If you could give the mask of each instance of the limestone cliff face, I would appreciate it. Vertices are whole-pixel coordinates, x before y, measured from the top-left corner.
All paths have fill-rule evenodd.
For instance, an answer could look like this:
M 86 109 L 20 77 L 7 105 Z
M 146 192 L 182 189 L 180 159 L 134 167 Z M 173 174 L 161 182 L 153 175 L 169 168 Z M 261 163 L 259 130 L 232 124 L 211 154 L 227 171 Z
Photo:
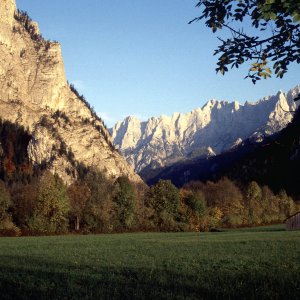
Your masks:
M 75 161 L 90 166 L 94 166 L 104 171 L 109 177 L 117 177 L 121 175 L 126 175 L 133 181 L 139 182 L 140 179 L 119 153 L 112 147 L 110 135 L 102 122 L 91 110 L 86 103 L 68 84 L 66 79 L 60 45 L 56 42 L 45 41 L 39 33 L 37 23 L 31 21 L 28 16 L 17 12 L 15 0 L 0 0 L 0 118 L 18 123 L 28 129 L 33 136 L 28 148 L 29 155 L 34 164 L 43 162 L 49 165 L 50 170 L 57 172 L 67 183 L 73 179 L 70 174 Z
M 297 108 L 293 98 L 300 93 L 300 86 L 297 86 L 286 94 L 281 92 L 252 103 L 246 102 L 243 106 L 237 102 L 232 102 L 212 100 L 208 101 L 202 108 L 198 108 L 186 114 L 174 113 L 171 117 L 165 116 L 151 118 L 144 123 L 133 117 L 127 117 L 123 122 L 118 122 L 112 130 L 112 136 L 115 144 L 125 156 L 138 173 L 145 168 L 153 168 L 162 167 L 187 158 L 191 158 L 215 155 L 238 145 L 245 139 L 250 138 L 254 142 L 261 142 L 263 138 L 284 128 L 292 120 L 292 112 Z

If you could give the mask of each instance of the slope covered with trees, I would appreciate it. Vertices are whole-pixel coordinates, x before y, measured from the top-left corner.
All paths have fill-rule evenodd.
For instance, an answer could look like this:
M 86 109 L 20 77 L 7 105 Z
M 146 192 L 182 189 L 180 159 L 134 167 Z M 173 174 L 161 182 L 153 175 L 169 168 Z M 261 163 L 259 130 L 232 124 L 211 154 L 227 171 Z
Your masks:
M 139 230 L 154 231 L 204 231 L 216 229 L 220 227 L 231 227 L 273 223 L 282 221 L 288 216 L 294 213 L 297 208 L 293 201 L 283 189 L 276 195 L 266 186 L 261 187 L 255 182 L 243 185 L 237 184 L 225 177 L 216 182 L 192 182 L 179 189 L 167 180 L 161 180 L 150 188 L 130 182 L 128 178 L 123 176 L 115 180 L 109 179 L 96 169 L 83 166 L 79 177 L 69 187 L 55 174 L 50 173 L 43 165 L 32 165 L 27 156 L 27 148 L 30 136 L 25 129 L 8 122 L 0 122 L 0 133 L 1 148 L 0 164 L 1 168 L 0 193 L 0 235 L 41 234 L 58 234 L 72 232 L 82 232 L 86 233 L 135 231 Z

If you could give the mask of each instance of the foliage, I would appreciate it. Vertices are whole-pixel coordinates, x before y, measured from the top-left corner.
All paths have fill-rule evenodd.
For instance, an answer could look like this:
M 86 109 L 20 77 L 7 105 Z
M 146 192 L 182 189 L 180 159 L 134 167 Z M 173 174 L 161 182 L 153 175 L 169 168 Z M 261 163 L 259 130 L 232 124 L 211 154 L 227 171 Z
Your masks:
M 0 222 L 7 216 L 9 207 L 11 206 L 11 201 L 9 193 L 8 193 L 4 184 L 1 180 L 0 182 Z
M 44 39 L 42 35 L 36 30 L 36 27 L 26 11 L 17 10 L 14 15 L 15 20 L 26 30 L 30 37 L 35 43 L 35 47 L 37 51 L 43 46 L 46 51 L 48 51 L 51 47 L 52 43 L 58 43 L 56 42 L 52 42 Z M 20 32 L 18 28 L 14 27 L 12 31 L 21 33 Z
M 178 229 L 177 225 L 178 217 L 178 212 L 180 200 L 179 193 L 178 189 L 168 180 L 160 180 L 156 185 L 152 186 L 150 190 L 149 195 L 146 200 L 146 206 L 147 206 L 153 209 L 153 214 L 151 218 L 159 230 L 174 230 Z
M 251 181 L 253 182 L 250 182 L 246 190 L 245 202 L 245 206 L 248 211 L 248 220 L 249 224 L 255 224 L 260 222 L 262 213 L 262 208 L 261 204 L 262 192 L 260 186 L 255 181 Z
M 66 122 L 64 123 L 70 124 L 70 120 L 68 116 L 67 116 L 65 112 L 58 110 L 56 112 L 52 114 L 52 118 L 56 120 L 56 121 L 60 119 L 60 118 L 64 120 Z
M 253 83 L 262 78 L 266 78 L 271 77 L 272 72 L 271 67 L 278 78 L 282 78 L 287 71 L 290 63 L 295 62 L 300 64 L 300 7 L 298 1 L 290 0 L 228 0 L 224 1 L 206 0 L 198 1 L 196 7 L 203 8 L 202 15 L 194 19 L 190 23 L 204 19 L 206 20 L 205 24 L 215 32 L 224 28 L 229 29 L 231 36 L 226 39 L 218 39 L 222 42 L 215 51 L 214 55 L 219 55 L 216 71 L 224 74 L 228 71 L 228 67 L 237 68 L 246 62 L 250 62 L 250 67 L 246 78 L 252 79 Z M 252 34 L 248 34 L 242 29 L 238 27 L 238 23 L 245 23 L 250 22 L 253 28 L 259 31 Z
M 28 182 L 33 175 L 34 175 L 34 171 L 30 163 L 28 158 L 27 149 L 31 136 L 24 127 L 14 124 L 8 121 L 2 121 L 0 118 L 0 179 L 4 180 L 5 182 L 10 183 L 18 181 L 24 182 Z
M 70 208 L 70 219 L 75 221 L 74 222 L 74 229 L 77 231 L 81 230 L 80 229 L 80 222 L 81 224 L 86 210 L 88 201 L 90 198 L 90 190 L 86 183 L 81 181 L 77 181 L 73 183 L 68 187 L 68 196 Z
M 192 193 L 194 192 L 190 192 L 186 195 L 185 200 L 185 202 L 190 209 L 197 215 L 200 216 L 204 215 L 206 208 L 205 197 L 203 193 L 202 192 Z
M 0 236 L 16 236 L 20 235 L 20 231 L 18 227 L 12 222 L 11 216 L 9 213 L 9 208 L 10 208 L 12 204 L 10 196 L 4 184 L 4 182 L 0 181 Z
M 182 200 L 181 206 L 179 211 L 181 218 L 184 222 L 189 224 L 190 229 L 194 231 L 205 231 L 209 229 L 207 224 L 208 218 L 206 217 L 207 213 L 207 207 L 205 199 L 204 193 L 200 191 L 194 191 L 186 189 L 182 189 L 180 194 L 181 202 Z
M 132 185 L 127 177 L 122 176 L 118 178 L 115 184 L 116 188 L 116 193 L 113 200 L 115 205 L 115 211 L 117 219 L 117 224 L 118 222 L 117 228 L 126 229 L 131 229 L 135 225 L 136 219 L 136 210 L 135 208 L 137 200 L 133 185 Z
M 1 204 L 3 216 L 1 235 L 19 235 L 21 228 L 23 234 L 54 234 L 67 231 L 92 232 L 113 232 L 135 230 L 176 231 L 206 231 L 213 230 L 223 227 L 236 227 L 249 225 L 268 224 L 282 221 L 295 212 L 297 208 L 292 198 L 283 190 L 274 194 L 266 185 L 262 187 L 255 181 L 242 185 L 225 178 L 212 182 L 191 182 L 179 190 L 169 181 L 162 180 L 155 185 L 149 188 L 144 185 L 133 186 L 125 176 L 115 180 L 108 178 L 98 170 L 77 162 L 72 151 L 63 141 L 53 126 L 54 120 L 58 121 L 65 116 L 58 111 L 50 118 L 41 118 L 41 123 L 48 128 L 60 143 L 60 147 L 56 150 L 58 154 L 66 156 L 72 167 L 70 171 L 75 181 L 68 188 L 55 176 L 47 172 L 47 167 L 39 166 L 33 167 L 28 160 L 27 149 L 29 141 L 31 137 L 23 127 L 7 122 L 0 122 L 0 177 L 3 181 L 3 195 L 7 195 L 0 201 L 9 199 L 9 205 Z M 294 148 L 288 149 L 289 153 L 297 153 L 297 140 L 289 135 L 283 135 L 282 139 L 288 139 Z M 299 131 L 298 122 L 290 125 L 295 133 Z M 280 156 L 284 149 L 280 147 Z
M 66 232 L 67 228 L 67 216 L 69 209 L 67 193 L 66 188 L 61 179 L 57 175 L 53 175 L 47 171 L 42 177 L 39 183 L 38 187 L 38 191 L 36 207 L 34 214 L 32 218 L 29 223 L 29 229 L 35 232 L 48 233 L 46 234 Z
M 25 230 L 29 230 L 29 225 L 32 219 L 37 208 L 38 187 L 38 183 L 35 181 L 33 181 L 29 184 L 15 184 L 11 190 L 12 197 L 13 201 L 13 205 L 12 209 L 13 219 L 16 225 Z
M 84 225 L 86 231 L 99 232 L 107 232 L 112 230 L 113 206 L 112 200 L 113 196 L 113 187 L 112 182 L 108 179 L 98 170 L 94 168 L 91 168 L 86 175 L 83 180 L 83 181 L 87 186 L 90 192 L 90 196 L 87 201 L 85 213 L 83 217 L 83 221 Z
M 209 190 L 205 192 L 207 199 L 210 199 L 210 204 L 211 206 L 219 208 L 222 213 L 222 224 L 229 226 L 237 226 L 243 223 L 244 212 L 244 208 L 242 204 L 243 199 L 243 195 L 239 189 L 232 181 L 225 177 L 219 181 L 215 183 L 210 182 L 206 185 L 209 187 Z
M 292 198 L 288 196 L 285 190 L 280 190 L 278 196 L 278 198 L 279 210 L 283 220 L 288 217 L 295 213 L 296 207 L 294 202 Z
M 263 186 L 261 190 L 261 204 L 262 214 L 261 219 L 262 217 L 262 223 L 267 224 L 278 221 L 280 215 L 279 210 L 278 199 L 270 189 L 268 186 Z

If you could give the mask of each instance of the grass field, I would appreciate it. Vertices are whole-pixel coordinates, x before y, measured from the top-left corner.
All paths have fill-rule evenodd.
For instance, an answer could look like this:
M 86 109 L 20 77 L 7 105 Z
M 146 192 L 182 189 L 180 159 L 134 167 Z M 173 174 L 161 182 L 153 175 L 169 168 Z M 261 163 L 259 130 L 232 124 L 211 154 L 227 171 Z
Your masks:
M 6 299 L 153 299 L 271 299 L 300 299 L 300 231 L 286 232 L 279 226 L 237 230 L 212 233 L 147 233 L 77 236 L 0 238 L 0 299 Z

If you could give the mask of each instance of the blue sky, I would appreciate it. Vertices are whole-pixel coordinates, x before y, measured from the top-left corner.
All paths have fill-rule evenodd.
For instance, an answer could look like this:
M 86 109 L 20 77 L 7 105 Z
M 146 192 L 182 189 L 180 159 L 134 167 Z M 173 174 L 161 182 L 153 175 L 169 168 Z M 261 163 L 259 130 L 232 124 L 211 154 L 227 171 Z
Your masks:
M 224 76 L 215 73 L 216 58 L 212 54 L 218 43 L 216 34 L 214 34 L 200 22 L 188 25 L 189 21 L 199 14 L 199 10 L 194 7 L 197 1 L 185 0 L 45 0 L 17 0 L 18 8 L 27 11 L 32 18 L 39 23 L 41 32 L 45 38 L 59 41 L 62 47 L 67 77 L 87 99 L 109 126 L 129 115 L 136 115 L 142 119 L 163 114 L 170 115 L 175 112 L 187 112 L 202 105 L 210 99 L 214 99 L 244 102 L 256 100 L 267 95 L 274 94 L 280 89 L 286 91 L 300 83 L 300 65 L 293 65 L 283 79 L 264 80 L 253 85 L 250 80 L 244 80 L 246 68 L 231 71 Z

